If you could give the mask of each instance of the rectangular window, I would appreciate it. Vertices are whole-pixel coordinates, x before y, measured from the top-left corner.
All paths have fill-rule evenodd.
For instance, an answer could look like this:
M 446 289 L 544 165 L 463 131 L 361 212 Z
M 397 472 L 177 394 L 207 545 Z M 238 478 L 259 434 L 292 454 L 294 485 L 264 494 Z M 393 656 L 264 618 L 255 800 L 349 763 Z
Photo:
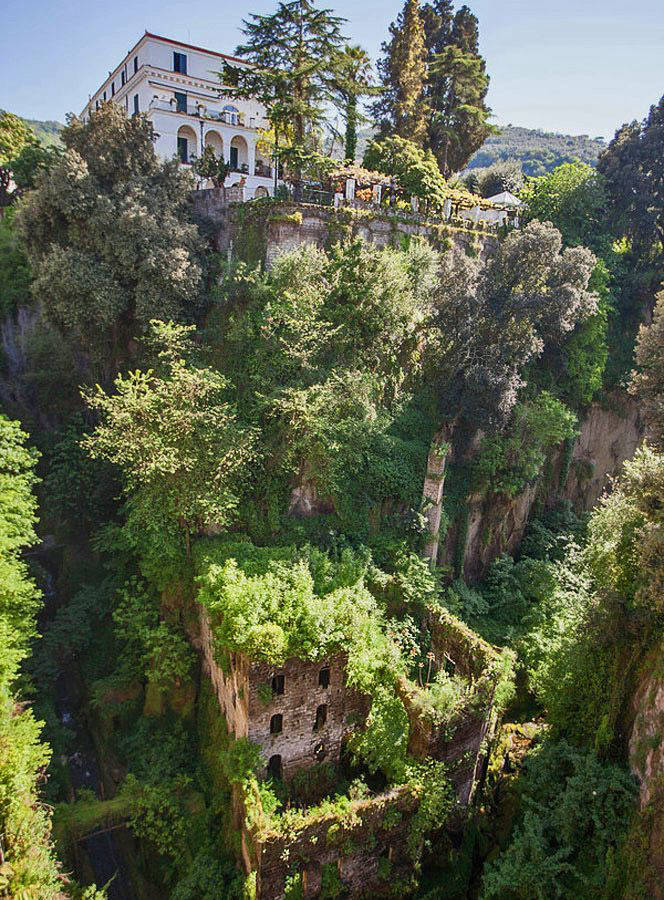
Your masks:
M 233 171 L 238 171 L 238 167 L 239 163 L 238 158 L 238 148 L 231 145 L 230 150 L 230 164 Z
M 111 96 L 114 96 L 115 94 L 115 85 L 114 80 L 111 84 Z
M 180 162 L 184 164 L 188 163 L 188 143 L 187 138 L 183 137 L 177 137 L 177 143 L 178 157 Z
M 279 674 L 272 677 L 272 695 L 284 695 L 285 678 L 284 674 Z
M 135 116 L 139 113 L 139 95 L 135 93 L 133 100 L 133 110 Z
M 313 730 L 317 731 L 321 730 L 325 726 L 327 718 L 327 706 L 324 704 L 317 706 L 316 716 L 314 725 Z
M 134 64 L 134 73 L 137 73 L 138 71 L 138 57 L 134 57 L 133 66 Z
M 106 91 L 104 91 L 103 95 L 103 99 L 105 102 L 107 98 L 107 94 Z
M 319 675 L 318 682 L 320 687 L 324 688 L 328 688 L 330 681 L 330 668 L 326 666 L 320 670 Z
M 187 113 L 187 94 L 182 92 L 173 92 L 176 100 L 176 111 L 180 113 Z
M 123 69 L 121 73 L 121 85 L 124 86 L 126 82 L 126 71 Z
M 99 108 L 99 100 L 96 100 L 95 103 L 95 109 L 98 110 Z
M 182 74 L 187 74 L 187 58 L 186 54 L 175 52 L 173 54 L 173 70 Z

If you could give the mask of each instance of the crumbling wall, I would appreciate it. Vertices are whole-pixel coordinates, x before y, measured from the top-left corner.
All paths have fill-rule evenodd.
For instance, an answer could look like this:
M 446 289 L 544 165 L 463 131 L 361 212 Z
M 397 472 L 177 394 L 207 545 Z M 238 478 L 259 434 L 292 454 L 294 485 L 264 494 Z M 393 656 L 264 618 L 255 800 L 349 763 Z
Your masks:
M 298 770 L 310 767 L 317 762 L 338 762 L 343 741 L 356 725 L 363 723 L 367 713 L 366 701 L 355 692 L 347 687 L 345 678 L 346 654 L 340 653 L 325 661 L 317 662 L 289 659 L 279 668 L 264 662 L 252 662 L 249 667 L 248 691 L 249 703 L 249 739 L 261 746 L 266 759 L 276 755 L 280 756 L 284 777 L 289 778 Z M 272 693 L 271 684 L 274 676 L 283 676 L 283 694 Z M 281 715 L 281 731 L 276 734 L 271 733 L 270 724 L 274 715 Z M 318 708 L 325 708 L 325 723 L 316 729 Z M 319 683 L 322 670 L 329 671 L 329 685 L 325 688 Z
M 363 723 L 368 712 L 367 700 L 346 685 L 346 654 L 340 653 L 320 663 L 289 658 L 281 667 L 261 661 L 250 661 L 243 654 L 229 653 L 226 671 L 215 658 L 213 637 L 206 611 L 199 606 L 198 632 L 192 639 L 201 653 L 204 672 L 209 678 L 229 729 L 236 738 L 246 737 L 261 747 L 267 765 L 272 757 L 280 757 L 280 767 L 285 778 L 318 762 L 338 763 L 344 740 L 357 725 Z M 273 691 L 273 677 L 283 677 L 283 693 Z M 320 675 L 324 668 L 329 674 L 329 685 L 322 686 Z M 273 733 L 272 722 L 274 716 L 281 716 L 278 732 Z M 324 708 L 325 722 L 317 721 L 318 708 Z
M 194 644 L 201 654 L 203 670 L 210 680 L 221 710 L 226 720 L 229 730 L 237 737 L 247 737 L 249 729 L 249 667 L 247 661 L 239 654 L 230 654 L 228 670 L 224 671 L 215 658 L 214 653 L 214 643 L 207 612 L 199 605 L 198 628 L 197 634 L 191 635 Z
M 339 880 L 351 897 L 367 897 L 377 895 L 403 896 L 412 878 L 413 866 L 411 831 L 413 817 L 419 805 L 419 794 L 412 786 L 400 786 L 375 797 L 354 802 L 343 812 L 315 813 L 284 833 L 245 828 L 247 859 L 255 862 L 257 877 L 257 897 L 261 900 L 279 900 L 283 898 L 287 878 L 300 875 L 303 896 L 308 899 L 320 896 L 324 867 L 333 867 L 338 874 Z
M 490 736 L 495 725 L 493 700 L 497 679 L 495 664 L 498 658 L 496 651 L 462 623 L 442 608 L 431 615 L 430 624 L 435 662 L 434 671 L 445 667 L 468 680 L 468 691 L 461 706 L 450 719 L 443 722 L 435 722 L 421 714 L 417 699 L 423 689 L 403 678 L 398 688 L 409 718 L 410 731 L 409 752 L 419 758 L 429 757 L 445 763 L 447 775 L 455 788 L 459 804 L 465 807 L 471 800 L 476 787 L 483 760 L 486 739 Z

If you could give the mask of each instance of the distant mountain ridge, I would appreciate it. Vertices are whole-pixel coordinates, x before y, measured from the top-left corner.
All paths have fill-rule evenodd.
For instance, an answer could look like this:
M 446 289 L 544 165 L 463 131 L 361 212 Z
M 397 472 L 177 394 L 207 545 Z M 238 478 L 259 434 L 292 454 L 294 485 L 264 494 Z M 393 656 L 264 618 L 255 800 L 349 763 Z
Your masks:
M 594 166 L 600 153 L 607 145 L 602 137 L 591 138 L 587 135 L 567 135 L 509 125 L 502 128 L 500 133 L 489 137 L 468 163 L 467 170 L 486 167 L 500 161 L 517 160 L 521 162 L 525 174 L 533 176 L 543 175 L 564 163 L 581 162 Z
M 61 122 L 50 120 L 44 121 L 38 120 L 22 119 L 33 131 L 44 146 L 61 146 L 60 133 L 64 126 Z

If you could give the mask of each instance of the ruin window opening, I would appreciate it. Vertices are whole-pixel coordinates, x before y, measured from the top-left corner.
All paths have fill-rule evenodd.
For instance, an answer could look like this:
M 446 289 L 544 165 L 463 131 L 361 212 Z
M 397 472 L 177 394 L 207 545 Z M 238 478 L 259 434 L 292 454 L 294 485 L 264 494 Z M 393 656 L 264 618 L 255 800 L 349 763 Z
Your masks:
M 325 689 L 329 687 L 330 679 L 330 669 L 328 665 L 320 670 L 318 680 L 319 686 Z
M 271 717 L 270 724 L 270 734 L 278 734 L 282 732 L 283 726 L 283 718 L 282 714 L 276 714 Z
M 284 674 L 278 674 L 272 677 L 272 694 L 276 696 L 277 695 L 283 695 L 284 693 L 285 678 Z
M 268 775 L 274 779 L 282 780 L 282 759 L 281 755 L 277 754 L 270 757 L 268 764 Z
M 315 746 L 314 751 L 314 756 L 316 760 L 320 762 L 324 759 L 326 755 L 326 751 L 324 743 L 320 742 Z
M 316 731 L 321 730 L 325 726 L 327 719 L 327 704 L 322 704 L 317 707 L 314 728 L 313 730 Z

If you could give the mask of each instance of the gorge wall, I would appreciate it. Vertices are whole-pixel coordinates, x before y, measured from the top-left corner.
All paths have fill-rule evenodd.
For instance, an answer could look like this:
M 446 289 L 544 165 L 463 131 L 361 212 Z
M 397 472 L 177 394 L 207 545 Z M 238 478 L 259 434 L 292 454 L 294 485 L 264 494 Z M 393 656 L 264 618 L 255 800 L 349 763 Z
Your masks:
M 537 504 L 543 508 L 568 499 L 577 513 L 588 512 L 610 486 L 611 480 L 619 474 L 625 461 L 631 458 L 643 439 L 644 430 L 636 402 L 623 392 L 615 392 L 603 402 L 594 402 L 580 420 L 578 436 L 575 440 L 570 458 L 564 446 L 556 449 L 542 475 L 514 498 L 490 494 L 471 495 L 467 500 L 468 520 L 452 522 L 439 549 L 438 558 L 440 564 L 462 559 L 463 574 L 471 581 L 481 579 L 492 561 L 502 553 L 514 553 L 518 548 L 530 516 Z M 463 550 L 458 546 L 460 541 L 465 541 Z

